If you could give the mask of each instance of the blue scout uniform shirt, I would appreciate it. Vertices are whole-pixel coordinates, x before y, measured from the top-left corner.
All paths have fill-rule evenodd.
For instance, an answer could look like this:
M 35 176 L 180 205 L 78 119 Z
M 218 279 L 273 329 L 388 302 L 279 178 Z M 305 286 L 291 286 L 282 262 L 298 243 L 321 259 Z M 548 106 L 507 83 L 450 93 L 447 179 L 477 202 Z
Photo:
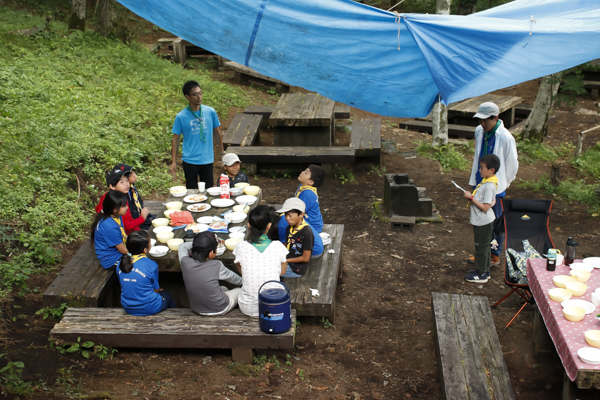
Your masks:
M 311 257 L 320 255 L 323 253 L 324 247 L 322 238 L 312 225 L 308 224 L 311 228 L 314 238 L 314 244 Z M 284 215 L 282 215 L 279 222 L 278 227 L 278 231 L 279 241 L 285 244 L 287 240 L 287 228 L 289 225 L 286 220 Z
M 118 224 L 110 217 L 99 222 L 96 228 L 94 241 L 96 254 L 103 268 L 107 269 L 113 266 L 123 255 L 116 249 L 116 246 L 123 243 L 123 238 L 121 230 Z M 123 226 L 123 222 L 121 217 L 118 218 L 121 220 L 121 226 Z
M 178 135 L 183 134 L 182 156 L 182 160 L 189 164 L 200 165 L 212 164 L 214 162 L 213 139 L 213 129 L 221 125 L 216 112 L 212 107 L 201 105 L 202 115 L 202 128 L 204 135 L 204 141 L 201 140 L 201 135 L 200 122 L 196 115 L 200 116 L 200 110 L 194 115 L 188 108 L 184 109 L 177 114 L 171 133 Z
M 143 257 L 133 263 L 133 269 L 128 273 L 122 272 L 118 266 L 117 271 L 121 289 L 121 302 L 126 312 L 131 315 L 153 315 L 161 311 L 163 302 L 162 296 L 153 289 L 159 289 L 158 276 L 158 266 L 156 262 L 145 257 Z
M 318 233 L 321 233 L 323 228 L 323 221 L 321 213 L 317 194 L 310 190 L 304 190 L 298 195 L 298 191 L 302 185 L 301 184 L 296 192 L 296 196 L 304 202 L 306 206 L 306 210 L 305 221 L 311 225 Z

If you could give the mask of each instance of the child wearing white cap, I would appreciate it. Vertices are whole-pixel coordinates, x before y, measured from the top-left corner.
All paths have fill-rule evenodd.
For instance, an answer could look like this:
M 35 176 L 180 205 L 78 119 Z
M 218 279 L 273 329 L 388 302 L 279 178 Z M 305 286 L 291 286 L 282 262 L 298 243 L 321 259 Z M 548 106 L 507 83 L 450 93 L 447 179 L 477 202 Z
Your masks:
M 232 153 L 228 153 L 223 156 L 222 160 L 222 164 L 225 171 L 229 177 L 230 187 L 233 188 L 236 183 L 244 182 L 249 183 L 248 177 L 245 173 L 240 171 L 241 163 L 240 159 L 236 154 Z
M 301 199 L 294 197 L 286 200 L 281 209 L 276 213 L 283 213 L 288 224 L 287 231 L 286 246 L 289 252 L 287 256 L 287 271 L 281 276 L 284 278 L 298 278 L 304 276 L 310 266 L 311 262 L 312 251 L 314 246 L 314 236 L 311 228 L 304 219 L 306 208 L 305 204 Z

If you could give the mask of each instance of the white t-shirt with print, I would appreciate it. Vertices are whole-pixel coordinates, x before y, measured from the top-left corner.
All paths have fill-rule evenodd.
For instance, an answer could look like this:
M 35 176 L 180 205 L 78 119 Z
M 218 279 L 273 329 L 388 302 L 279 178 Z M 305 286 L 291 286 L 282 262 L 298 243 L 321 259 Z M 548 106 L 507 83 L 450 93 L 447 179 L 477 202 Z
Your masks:
M 274 241 L 261 253 L 249 242 L 243 241 L 236 246 L 233 252 L 235 258 L 234 262 L 240 264 L 242 272 L 242 289 L 238 299 L 238 302 L 241 312 L 252 317 L 259 317 L 258 300 L 258 290 L 266 281 L 280 281 L 281 268 L 281 264 L 285 262 L 288 251 L 286 247 L 279 241 Z M 269 288 L 278 288 L 281 286 L 274 284 L 264 285 L 263 290 Z

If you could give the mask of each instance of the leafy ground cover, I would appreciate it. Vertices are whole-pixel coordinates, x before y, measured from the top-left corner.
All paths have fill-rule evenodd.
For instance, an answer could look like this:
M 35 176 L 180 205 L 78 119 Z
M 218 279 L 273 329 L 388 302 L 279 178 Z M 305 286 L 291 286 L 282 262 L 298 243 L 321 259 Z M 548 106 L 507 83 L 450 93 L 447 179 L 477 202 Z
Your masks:
M 223 119 L 231 107 L 243 107 L 247 102 L 245 94 L 237 88 L 211 80 L 206 72 L 185 70 L 179 66 L 158 58 L 141 45 L 126 45 L 118 41 L 106 39 L 91 32 L 67 32 L 66 23 L 54 21 L 46 22 L 44 17 L 0 7 L 0 157 L 3 161 L 3 178 L 0 183 L 0 229 L 3 258 L 0 265 L 0 286 L 9 291 L 14 283 L 21 284 L 34 265 L 56 263 L 60 258 L 56 243 L 69 243 L 85 235 L 98 191 L 104 190 L 103 172 L 120 161 L 134 166 L 140 177 L 139 188 L 146 191 L 163 189 L 170 184 L 171 178 L 165 165 L 170 151 L 170 132 L 173 115 L 186 104 L 180 90 L 183 81 L 194 79 L 201 83 L 206 93 L 205 103 L 213 104 Z M 17 35 L 11 32 L 34 26 L 45 28 L 32 36 Z M 15 268 L 23 275 L 15 278 Z

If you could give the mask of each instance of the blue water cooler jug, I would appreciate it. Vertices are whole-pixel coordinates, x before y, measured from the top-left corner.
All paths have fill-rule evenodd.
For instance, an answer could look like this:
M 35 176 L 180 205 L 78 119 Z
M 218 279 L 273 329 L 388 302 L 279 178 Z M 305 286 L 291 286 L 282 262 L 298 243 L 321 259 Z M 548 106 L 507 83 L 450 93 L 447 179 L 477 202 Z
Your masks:
M 259 324 L 261 331 L 271 334 L 283 333 L 289 330 L 291 326 L 291 299 L 289 290 L 286 285 L 278 281 L 267 281 L 259 289 L 258 297 L 259 303 Z M 281 285 L 285 289 L 279 288 L 275 288 L 267 289 L 261 292 L 262 287 L 268 283 L 276 283 Z

